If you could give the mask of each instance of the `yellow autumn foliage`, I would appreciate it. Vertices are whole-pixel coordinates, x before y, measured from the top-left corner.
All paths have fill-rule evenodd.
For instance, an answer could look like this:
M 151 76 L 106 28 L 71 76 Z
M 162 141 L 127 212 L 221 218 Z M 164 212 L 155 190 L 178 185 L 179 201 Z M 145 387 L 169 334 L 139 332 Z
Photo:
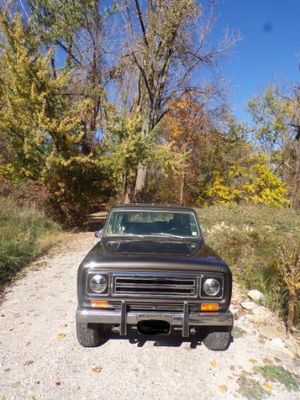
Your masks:
M 246 203 L 263 204 L 279 207 L 290 204 L 287 198 L 287 190 L 285 185 L 269 167 L 264 157 L 262 155 L 258 156 L 253 156 L 241 163 L 234 162 L 227 172 L 218 170 L 214 172 L 213 179 L 204 191 L 204 195 L 207 200 L 206 204 Z

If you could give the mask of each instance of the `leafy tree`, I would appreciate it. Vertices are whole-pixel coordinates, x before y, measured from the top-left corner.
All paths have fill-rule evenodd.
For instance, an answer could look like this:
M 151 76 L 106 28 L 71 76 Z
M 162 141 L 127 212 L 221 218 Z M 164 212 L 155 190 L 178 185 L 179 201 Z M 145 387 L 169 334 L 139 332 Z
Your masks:
M 210 15 L 204 17 L 203 7 L 193 0 L 148 0 L 145 5 L 138 0 L 125 0 L 121 3 L 120 10 L 126 22 L 127 33 L 123 45 L 124 50 L 120 60 L 119 69 L 124 83 L 132 88 L 128 107 L 135 108 L 142 116 L 142 136 L 147 138 L 169 110 L 170 101 L 177 101 L 188 92 L 198 90 L 191 84 L 194 71 L 204 65 L 213 65 L 218 57 L 233 43 L 229 40 L 224 40 L 214 48 L 208 48 L 207 43 L 207 37 L 210 31 L 212 19 Z M 146 181 L 147 163 L 146 160 L 139 165 L 134 184 L 134 196 L 138 196 L 145 186 Z
M 44 182 L 50 192 L 51 204 L 55 205 L 57 213 L 63 220 L 69 206 L 68 224 L 82 222 L 85 215 L 81 206 L 80 197 L 88 196 L 88 187 L 95 197 L 108 189 L 100 182 L 105 174 L 99 158 L 97 148 L 87 156 L 85 150 L 85 128 L 82 122 L 87 118 L 91 105 L 91 100 L 82 96 L 75 96 L 70 90 L 72 79 L 72 71 L 64 69 L 53 75 L 51 63 L 52 51 L 43 52 L 34 27 L 30 21 L 25 25 L 21 16 L 17 14 L 12 20 L 0 10 L 1 49 L 0 62 L 0 68 L 2 72 L 0 84 L 1 101 L 0 118 L 0 134 L 9 149 L 0 170 L 12 180 L 21 180 L 32 179 Z M 85 200 L 87 212 L 92 203 Z
M 170 110 L 163 120 L 160 126 L 160 137 L 170 143 L 172 150 L 176 156 L 182 158 L 182 162 L 180 170 L 177 175 L 170 175 L 163 178 L 163 189 L 170 188 L 168 196 L 172 196 L 167 201 L 178 202 L 181 204 L 189 204 L 194 203 L 198 195 L 199 188 L 198 183 L 200 175 L 208 164 L 216 143 L 218 142 L 218 134 L 215 128 L 210 114 L 205 105 L 204 101 L 190 96 L 184 96 L 181 100 L 173 101 L 170 105 Z M 174 185 L 178 186 L 178 191 L 174 191 Z M 160 191 L 160 195 L 164 198 L 162 191 Z
M 206 187 L 202 187 L 202 193 L 201 200 L 206 205 L 215 204 L 242 203 L 266 204 L 278 207 L 290 204 L 287 198 L 287 191 L 283 182 L 274 174 L 263 156 L 250 155 L 239 161 L 234 161 L 228 170 L 215 170 L 213 174 L 213 179 Z
M 129 202 L 133 195 L 134 187 L 132 183 L 135 179 L 139 163 L 146 161 L 152 168 L 159 169 L 160 173 L 164 174 L 171 173 L 177 176 L 182 167 L 183 154 L 174 153 L 171 143 L 162 143 L 157 140 L 157 135 L 154 130 L 151 135 L 143 137 L 141 128 L 142 124 L 141 115 L 132 113 L 131 115 L 123 116 L 117 113 L 113 106 L 109 113 L 108 119 L 107 134 L 105 140 L 105 148 L 106 154 L 103 158 L 103 164 L 112 171 L 112 175 L 120 192 L 124 195 L 126 202 Z M 144 193 L 144 199 L 148 198 L 149 194 Z
M 248 109 L 252 116 L 254 126 L 253 130 L 254 136 L 260 146 L 260 150 L 270 157 L 270 161 L 274 160 L 274 156 L 281 151 L 285 144 L 289 139 L 290 135 L 288 123 L 289 107 L 289 102 L 279 96 L 275 86 L 270 86 L 260 95 L 256 96 L 248 102 Z
M 289 93 L 280 93 L 280 90 L 274 86 L 269 86 L 265 92 L 251 100 L 248 104 L 248 108 L 252 115 L 254 126 L 254 134 L 260 145 L 260 150 L 267 154 L 270 164 L 278 173 L 286 183 L 289 189 L 289 194 L 291 199 L 291 203 L 294 208 L 298 207 L 300 203 L 300 120 L 300 102 L 299 89 L 296 85 Z

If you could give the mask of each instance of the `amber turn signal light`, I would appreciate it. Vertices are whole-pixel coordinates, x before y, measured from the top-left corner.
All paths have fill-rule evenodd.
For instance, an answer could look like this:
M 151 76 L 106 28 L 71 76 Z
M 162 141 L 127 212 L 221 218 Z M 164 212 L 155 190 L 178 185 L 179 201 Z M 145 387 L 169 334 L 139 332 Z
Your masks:
M 90 303 L 91 308 L 107 308 L 109 305 L 108 301 L 102 300 L 91 300 Z
M 200 306 L 200 310 L 203 311 L 218 311 L 219 309 L 219 304 L 215 303 L 202 303 Z

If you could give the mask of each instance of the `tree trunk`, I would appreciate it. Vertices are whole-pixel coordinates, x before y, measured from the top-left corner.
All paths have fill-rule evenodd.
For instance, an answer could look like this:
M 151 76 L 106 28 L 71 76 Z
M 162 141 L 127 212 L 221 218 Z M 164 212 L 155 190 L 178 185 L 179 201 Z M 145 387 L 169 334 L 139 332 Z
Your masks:
M 134 194 L 134 198 L 137 202 L 140 196 L 141 196 L 144 189 L 145 188 L 147 171 L 147 166 L 145 165 L 139 164 L 137 172 L 136 180 L 135 185 Z
M 185 174 L 183 171 L 181 176 L 180 183 L 180 195 L 179 199 L 180 205 L 183 205 L 184 189 Z
M 295 172 L 293 189 L 291 203 L 292 207 L 296 209 L 299 205 L 300 189 L 300 139 L 296 139 L 294 146 L 295 146 Z
M 141 196 L 145 187 L 146 183 L 147 167 L 147 165 L 143 164 L 140 163 L 138 166 L 135 183 L 135 186 L 133 196 L 135 201 L 139 201 L 141 200 Z M 152 129 L 150 116 L 148 115 L 144 120 L 142 130 L 142 138 L 147 137 L 150 133 Z
M 131 203 L 134 201 L 134 197 L 135 181 L 134 179 L 127 179 L 125 184 L 124 195 L 124 203 L 127 204 Z

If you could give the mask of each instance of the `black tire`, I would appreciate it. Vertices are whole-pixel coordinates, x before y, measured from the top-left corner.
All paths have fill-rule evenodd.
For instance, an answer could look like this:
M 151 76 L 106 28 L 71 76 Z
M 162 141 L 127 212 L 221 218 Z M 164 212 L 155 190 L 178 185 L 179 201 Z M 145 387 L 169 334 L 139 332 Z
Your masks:
M 91 325 L 84 323 L 76 322 L 76 328 L 77 338 L 80 345 L 84 347 L 96 347 L 100 345 L 105 342 L 107 336 L 106 327 L 105 325 Z
M 231 328 L 226 328 L 221 330 L 217 328 L 213 329 L 211 329 L 207 334 L 203 340 L 203 342 L 208 349 L 216 351 L 222 351 L 226 350 L 229 346 L 231 342 Z

